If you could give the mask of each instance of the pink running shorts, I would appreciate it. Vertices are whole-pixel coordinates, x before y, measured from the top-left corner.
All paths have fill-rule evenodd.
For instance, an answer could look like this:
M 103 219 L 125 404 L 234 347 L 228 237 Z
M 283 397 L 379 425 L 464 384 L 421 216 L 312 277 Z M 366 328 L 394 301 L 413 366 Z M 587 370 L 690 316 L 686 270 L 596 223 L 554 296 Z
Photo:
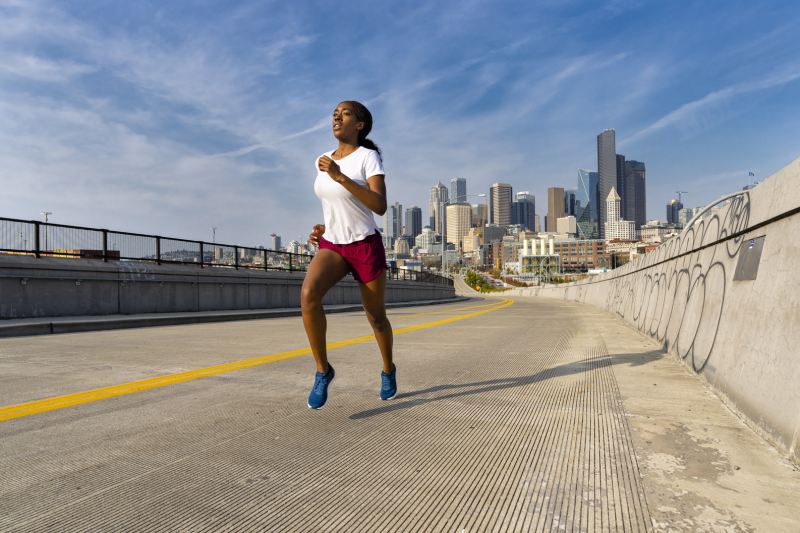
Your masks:
M 318 241 L 319 249 L 326 249 L 331 250 L 339 254 L 349 266 L 354 278 L 362 284 L 368 283 L 380 277 L 386 268 L 386 260 L 385 251 L 380 233 L 376 231 L 375 233 L 359 241 L 346 244 L 335 244 L 321 237 Z

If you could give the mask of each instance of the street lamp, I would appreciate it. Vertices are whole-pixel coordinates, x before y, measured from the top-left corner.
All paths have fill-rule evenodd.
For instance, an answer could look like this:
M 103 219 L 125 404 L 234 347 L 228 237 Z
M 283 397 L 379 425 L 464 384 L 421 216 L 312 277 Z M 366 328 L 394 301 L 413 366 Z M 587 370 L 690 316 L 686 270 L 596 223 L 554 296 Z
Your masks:
M 446 276 L 445 271 L 445 261 L 446 237 L 445 210 L 445 203 L 443 199 L 441 194 L 439 194 L 439 206 L 440 208 L 439 219 L 441 231 L 441 246 L 442 260 L 441 273 L 444 278 Z

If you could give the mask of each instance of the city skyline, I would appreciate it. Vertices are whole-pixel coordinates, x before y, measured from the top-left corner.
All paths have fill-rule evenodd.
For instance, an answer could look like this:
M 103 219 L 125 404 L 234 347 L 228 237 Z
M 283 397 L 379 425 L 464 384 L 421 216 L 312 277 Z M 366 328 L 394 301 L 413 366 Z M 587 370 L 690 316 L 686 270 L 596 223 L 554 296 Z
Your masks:
M 33 0 L 0 4 L 0 48 L 5 58 L 0 70 L 0 177 L 7 186 L 0 200 L 0 215 L 31 220 L 52 211 L 51 222 L 209 240 L 215 226 L 217 241 L 266 246 L 274 232 L 286 242 L 304 238 L 321 217 L 320 203 L 313 193 L 314 157 L 336 146 L 329 128 L 330 113 L 338 100 L 354 98 L 368 104 L 376 120 L 372 137 L 384 151 L 389 203 L 424 206 L 432 184 L 465 178 L 469 194 L 488 193 L 491 183 L 506 182 L 537 197 L 541 217 L 548 187 L 575 188 L 577 169 L 596 169 L 595 136 L 606 128 L 615 128 L 617 152 L 647 164 L 647 219 L 660 218 L 676 190 L 689 191 L 682 203 L 695 208 L 765 177 L 799 156 L 797 124 L 800 120 L 800 45 L 792 34 L 800 19 L 800 7 L 787 3 L 766 10 L 746 2 L 729 2 L 724 10 L 697 3 L 577 2 L 531 6 L 500 2 L 450 3 L 399 7 L 391 3 L 357 5 L 360 16 L 337 20 L 335 47 L 327 20 L 314 5 L 143 3 L 94 6 Z

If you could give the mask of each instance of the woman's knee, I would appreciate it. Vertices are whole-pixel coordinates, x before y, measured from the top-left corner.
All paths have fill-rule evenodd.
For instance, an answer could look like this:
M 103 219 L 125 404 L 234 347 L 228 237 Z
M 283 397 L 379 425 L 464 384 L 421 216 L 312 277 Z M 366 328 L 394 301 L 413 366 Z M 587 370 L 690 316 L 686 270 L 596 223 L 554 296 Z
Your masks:
M 321 305 L 322 298 L 324 297 L 324 293 L 312 284 L 304 284 L 301 289 L 300 298 L 302 308 L 306 308 Z
M 372 327 L 376 329 L 384 329 L 390 326 L 389 320 L 384 310 L 383 312 L 366 312 L 367 318 Z

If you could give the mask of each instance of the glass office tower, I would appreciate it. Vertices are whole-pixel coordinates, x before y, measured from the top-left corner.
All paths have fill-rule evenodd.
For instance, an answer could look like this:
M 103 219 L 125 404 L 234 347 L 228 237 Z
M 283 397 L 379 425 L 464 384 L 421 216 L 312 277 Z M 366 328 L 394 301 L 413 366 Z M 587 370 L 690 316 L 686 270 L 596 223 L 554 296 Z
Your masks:
M 599 173 L 579 168 L 576 197 L 576 215 L 578 230 L 578 236 L 582 239 L 595 239 L 599 238 L 599 227 L 598 222 L 599 218 L 598 201 L 598 174 Z

